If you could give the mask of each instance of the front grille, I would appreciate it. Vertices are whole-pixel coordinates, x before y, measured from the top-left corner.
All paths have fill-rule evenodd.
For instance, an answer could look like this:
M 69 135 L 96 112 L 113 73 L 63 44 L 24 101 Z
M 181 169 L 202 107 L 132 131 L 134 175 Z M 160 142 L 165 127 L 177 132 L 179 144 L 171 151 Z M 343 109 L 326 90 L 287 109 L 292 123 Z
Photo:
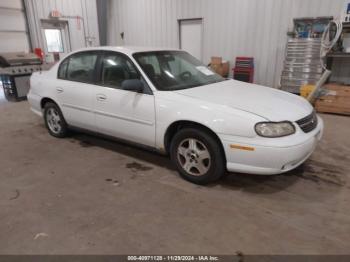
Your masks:
M 312 112 L 312 113 L 304 118 L 301 119 L 297 121 L 296 122 L 305 133 L 309 133 L 310 132 L 316 128 L 318 123 L 317 116 L 315 111 Z

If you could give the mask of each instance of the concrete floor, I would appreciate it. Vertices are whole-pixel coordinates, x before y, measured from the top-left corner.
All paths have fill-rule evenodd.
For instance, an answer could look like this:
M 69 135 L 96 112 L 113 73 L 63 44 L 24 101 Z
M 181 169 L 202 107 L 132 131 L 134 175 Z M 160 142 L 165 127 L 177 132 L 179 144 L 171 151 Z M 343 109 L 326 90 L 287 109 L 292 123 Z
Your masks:
M 229 175 L 219 183 L 205 187 L 196 186 L 181 179 L 173 169 L 169 160 L 165 157 L 121 144 L 78 133 L 67 139 L 57 139 L 49 136 L 41 119 L 31 113 L 27 102 L 0 104 L 0 254 L 183 254 L 195 253 L 232 254 L 238 251 L 248 254 L 350 254 L 350 187 L 349 183 L 350 159 L 350 117 L 323 115 L 326 126 L 324 138 L 315 153 L 303 166 L 288 174 L 269 177 L 234 174 Z

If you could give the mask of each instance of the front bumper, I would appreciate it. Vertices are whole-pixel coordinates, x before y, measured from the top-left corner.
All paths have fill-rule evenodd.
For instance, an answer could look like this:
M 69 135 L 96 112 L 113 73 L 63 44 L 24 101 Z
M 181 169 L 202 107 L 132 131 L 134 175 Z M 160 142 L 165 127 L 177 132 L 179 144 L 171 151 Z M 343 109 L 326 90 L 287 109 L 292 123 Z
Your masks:
M 236 172 L 254 174 L 272 175 L 287 172 L 295 168 L 308 159 L 315 149 L 323 134 L 324 125 L 322 119 L 318 116 L 318 125 L 311 133 L 304 133 L 299 127 L 296 133 L 292 136 L 281 138 L 263 138 L 259 137 L 255 138 L 239 138 L 232 136 L 219 135 L 225 151 L 227 163 L 227 170 L 231 172 Z M 243 147 L 251 148 L 254 150 L 244 150 L 231 148 L 231 145 L 237 145 L 237 144 Z

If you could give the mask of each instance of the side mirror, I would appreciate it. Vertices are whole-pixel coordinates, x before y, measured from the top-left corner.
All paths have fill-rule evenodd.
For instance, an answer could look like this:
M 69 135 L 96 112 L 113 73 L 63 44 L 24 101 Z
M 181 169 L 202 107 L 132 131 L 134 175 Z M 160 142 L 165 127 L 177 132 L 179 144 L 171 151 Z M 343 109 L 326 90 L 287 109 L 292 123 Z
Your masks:
M 133 91 L 136 92 L 140 93 L 143 92 L 144 88 L 144 85 L 142 81 L 138 79 L 128 79 L 130 80 L 125 80 L 122 82 L 122 86 L 121 86 L 123 90 Z

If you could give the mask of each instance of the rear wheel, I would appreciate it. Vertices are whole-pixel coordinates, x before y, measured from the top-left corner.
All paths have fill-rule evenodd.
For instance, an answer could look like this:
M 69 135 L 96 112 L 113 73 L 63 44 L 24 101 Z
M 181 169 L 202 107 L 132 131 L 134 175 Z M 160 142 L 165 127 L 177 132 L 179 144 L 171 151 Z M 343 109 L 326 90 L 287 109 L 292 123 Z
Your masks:
M 68 132 L 68 128 L 60 109 L 59 108 L 56 104 L 51 102 L 47 102 L 44 107 L 44 116 L 45 124 L 50 134 L 55 137 L 62 138 L 66 136 Z
M 217 140 L 211 135 L 206 132 L 199 129 L 189 128 L 185 128 L 176 133 L 172 141 L 170 150 L 171 158 L 183 178 L 197 184 L 206 184 L 218 180 L 225 172 L 225 161 L 221 146 Z

